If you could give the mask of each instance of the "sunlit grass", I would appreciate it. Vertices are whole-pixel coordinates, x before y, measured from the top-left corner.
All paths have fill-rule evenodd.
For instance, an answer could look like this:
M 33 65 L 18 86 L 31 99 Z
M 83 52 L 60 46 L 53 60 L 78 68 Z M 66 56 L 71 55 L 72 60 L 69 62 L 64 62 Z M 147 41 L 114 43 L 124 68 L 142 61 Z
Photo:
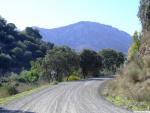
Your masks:
M 109 96 L 107 96 L 106 99 L 114 104 L 118 106 L 121 106 L 128 109 L 135 111 L 143 111 L 150 110 L 150 102 L 139 101 L 132 99 L 125 98 L 118 96 L 113 97 Z
M 4 105 L 15 99 L 23 97 L 29 95 L 33 93 L 41 90 L 46 88 L 50 86 L 51 85 L 45 85 L 40 87 L 27 91 L 23 91 L 25 92 L 19 93 L 17 94 L 12 96 L 1 98 L 0 99 L 0 105 Z

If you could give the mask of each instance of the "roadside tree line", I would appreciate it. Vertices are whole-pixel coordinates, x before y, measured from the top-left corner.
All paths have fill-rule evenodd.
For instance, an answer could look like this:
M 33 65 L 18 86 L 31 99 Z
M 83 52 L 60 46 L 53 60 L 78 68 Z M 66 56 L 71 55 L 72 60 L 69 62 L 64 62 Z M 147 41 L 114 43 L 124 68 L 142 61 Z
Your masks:
M 26 71 L 29 73 L 25 76 L 21 76 L 19 77 L 23 79 L 26 77 L 30 77 L 31 81 L 28 78 L 29 82 L 33 82 L 39 80 L 43 80 L 49 82 L 56 80 L 54 81 L 61 81 L 65 78 L 67 81 L 70 75 L 79 76 L 80 78 L 93 77 L 101 75 L 101 72 L 106 71 L 110 71 L 113 73 L 115 73 L 118 68 L 123 64 L 125 60 L 125 56 L 123 53 L 110 49 L 105 49 L 99 52 L 96 52 L 92 50 L 86 49 L 79 53 L 76 52 L 70 48 L 65 46 L 62 47 L 54 47 L 53 49 L 48 51 L 44 58 L 39 58 L 35 61 L 31 62 L 31 64 L 32 66 L 30 71 Z M 24 82 L 26 80 L 25 78 Z M 27 75 L 29 74 L 30 76 Z

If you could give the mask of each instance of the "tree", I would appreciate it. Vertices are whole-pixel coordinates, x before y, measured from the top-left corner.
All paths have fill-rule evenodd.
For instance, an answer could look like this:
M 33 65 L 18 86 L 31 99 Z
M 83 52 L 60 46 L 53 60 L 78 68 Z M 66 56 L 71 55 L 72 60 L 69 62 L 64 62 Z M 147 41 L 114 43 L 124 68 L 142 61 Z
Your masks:
M 125 59 L 125 57 L 123 53 L 115 51 L 116 50 L 110 49 L 104 49 L 98 53 L 102 56 L 103 62 L 103 69 L 105 69 L 111 71 L 116 71 L 116 67 L 117 68 L 122 64 L 124 63 Z
M 100 69 L 102 65 L 102 61 L 101 56 L 99 56 L 96 52 L 91 50 L 85 49 L 85 51 L 84 49 L 80 55 L 80 66 L 82 70 L 82 73 L 84 77 L 85 78 L 89 73 L 90 71 L 92 74 L 96 74 L 94 73 L 96 72 Z
M 0 70 L 1 72 L 5 72 L 5 71 L 9 70 L 9 69 L 11 66 L 12 60 L 11 56 L 10 56 L 6 54 L 2 54 L 4 53 L 0 54 Z
M 79 65 L 79 58 L 78 56 L 74 51 L 67 47 L 57 47 L 49 51 L 48 52 L 44 59 L 43 57 L 41 68 L 41 70 L 46 77 L 49 82 L 54 78 L 58 81 L 60 81 L 66 76 L 68 77 L 72 72 L 78 69 Z M 53 71 L 55 74 L 56 75 L 52 75 Z
M 125 56 L 122 52 L 118 52 L 116 65 L 117 67 L 121 67 L 119 66 L 122 65 L 125 61 L 126 60 Z
M 26 70 L 30 68 L 31 67 L 30 63 L 33 59 L 35 61 L 37 58 L 45 56 L 47 51 L 53 48 L 54 44 L 42 41 L 41 38 L 42 38 L 38 30 L 31 27 L 27 27 L 25 30 L 21 31 L 17 30 L 17 27 L 12 23 L 7 23 L 7 22 L 4 18 L 0 17 L 0 52 L 2 55 L 3 56 L 10 56 L 12 60 L 11 65 L 9 70 L 7 69 L 8 72 L 12 71 L 18 73 L 24 68 Z M 8 65 L 7 62 L 3 62 L 3 65 Z
M 11 51 L 15 56 L 19 58 L 20 57 L 23 55 L 23 50 L 21 48 L 17 47 L 13 48 L 15 49 L 11 49 L 13 50 Z
M 26 27 L 25 32 L 27 35 L 32 36 L 32 37 L 37 39 L 41 39 L 42 37 L 37 29 L 35 29 L 31 27 Z
M 27 62 L 31 60 L 32 60 L 32 52 L 30 51 L 25 51 L 23 57 L 24 55 L 24 61 Z
M 0 15 L 0 30 L 3 30 L 4 27 L 5 29 L 7 21 L 2 17 Z
M 6 27 L 7 28 L 7 32 L 11 34 L 14 34 L 14 32 L 16 29 L 16 28 L 15 24 L 11 23 L 8 23 Z
M 140 44 L 141 44 L 138 32 L 135 32 L 133 36 L 132 37 L 133 43 L 129 49 L 128 52 L 128 59 L 129 61 L 134 58 L 135 55 L 139 52 Z

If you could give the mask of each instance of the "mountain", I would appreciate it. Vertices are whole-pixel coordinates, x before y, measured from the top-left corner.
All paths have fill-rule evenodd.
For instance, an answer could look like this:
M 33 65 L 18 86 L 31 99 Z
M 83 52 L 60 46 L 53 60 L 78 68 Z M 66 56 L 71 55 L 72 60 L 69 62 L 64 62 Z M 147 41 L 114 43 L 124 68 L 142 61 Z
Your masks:
M 132 43 L 131 36 L 125 32 L 119 30 L 111 26 L 106 25 L 94 22 L 84 21 L 82 21 L 80 22 L 62 27 L 56 28 L 51 29 L 37 28 L 40 32 L 40 33 L 43 37 L 43 40 L 52 42 L 53 43 L 57 45 L 66 45 L 78 51 L 80 51 L 84 49 L 91 49 L 96 51 L 100 51 L 102 49 L 107 48 L 111 48 L 122 52 L 127 53 L 128 49 Z

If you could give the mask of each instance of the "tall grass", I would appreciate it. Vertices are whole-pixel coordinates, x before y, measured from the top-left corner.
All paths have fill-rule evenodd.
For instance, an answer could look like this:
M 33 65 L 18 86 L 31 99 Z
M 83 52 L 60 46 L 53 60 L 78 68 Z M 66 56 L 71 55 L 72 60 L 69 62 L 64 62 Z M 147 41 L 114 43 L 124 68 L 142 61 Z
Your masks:
M 104 94 L 107 96 L 113 96 L 111 97 L 119 96 L 124 98 L 125 97 L 129 99 L 133 99 L 139 101 L 144 101 L 149 102 L 150 100 L 150 56 L 145 56 L 142 58 L 137 60 L 137 59 L 129 63 L 119 71 L 118 75 L 115 80 L 112 80 L 108 82 L 106 87 L 104 91 Z

